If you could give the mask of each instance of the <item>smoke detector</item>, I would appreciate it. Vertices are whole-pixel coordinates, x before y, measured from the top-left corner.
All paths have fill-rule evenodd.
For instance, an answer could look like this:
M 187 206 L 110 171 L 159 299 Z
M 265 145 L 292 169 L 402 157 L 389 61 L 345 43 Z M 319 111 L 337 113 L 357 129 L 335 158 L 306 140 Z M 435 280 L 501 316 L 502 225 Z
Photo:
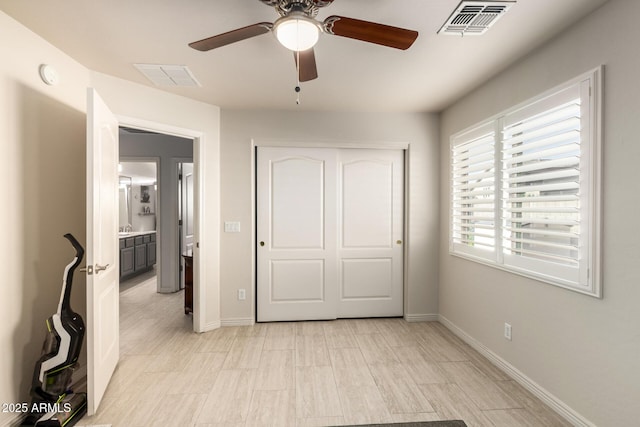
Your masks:
M 516 1 L 487 1 L 463 0 L 458 6 L 438 32 L 438 34 L 457 35 L 480 35 L 487 31 Z

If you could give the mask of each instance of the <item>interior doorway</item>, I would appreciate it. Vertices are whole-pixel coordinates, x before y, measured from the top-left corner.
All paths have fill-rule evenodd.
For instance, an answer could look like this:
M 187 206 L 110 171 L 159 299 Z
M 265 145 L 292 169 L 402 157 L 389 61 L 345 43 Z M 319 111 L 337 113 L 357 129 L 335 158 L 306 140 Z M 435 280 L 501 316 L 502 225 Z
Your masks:
M 145 280 L 156 276 L 160 268 L 157 255 L 161 249 L 157 233 L 158 197 L 160 190 L 158 186 L 158 159 L 144 159 L 138 158 L 133 160 L 121 156 L 118 166 L 119 180 L 118 234 L 119 250 L 119 265 L 120 293 L 141 282 L 141 278 Z
M 205 280 L 206 270 L 200 261 L 201 257 L 206 257 L 209 252 L 198 244 L 205 233 L 202 221 L 205 215 L 205 205 L 202 200 L 205 184 L 202 162 L 204 158 L 204 133 L 200 130 L 178 127 L 164 123 L 126 116 L 122 116 L 118 118 L 120 126 L 139 131 L 149 132 L 158 135 L 176 138 L 189 146 L 190 150 L 187 155 L 178 154 L 177 157 L 189 157 L 194 166 L 194 232 L 193 305 L 192 318 L 190 322 L 195 332 L 203 332 L 212 328 L 207 322 L 206 309 L 207 290 L 199 284 Z M 169 217 L 175 210 L 174 221 L 164 215 L 159 216 L 159 228 L 164 240 L 164 224 L 175 224 L 177 220 L 177 209 L 171 209 L 176 206 L 174 198 L 174 205 L 169 208 Z M 177 244 L 173 253 L 168 253 L 164 244 L 163 250 L 158 256 L 163 267 L 160 273 L 165 277 L 166 269 L 165 257 L 175 259 L 179 257 Z M 165 212 L 164 206 L 168 199 L 161 196 L 160 209 L 161 214 Z M 171 275 L 175 281 L 172 285 L 179 288 L 178 275 L 177 271 L 175 276 Z M 171 164 L 171 159 L 167 160 L 161 157 L 161 165 Z M 172 175 L 176 173 L 174 183 L 177 178 L 177 169 L 170 169 Z M 177 227 L 168 233 L 177 236 Z M 162 168 L 159 174 L 161 180 L 166 169 Z M 172 185 L 173 188 L 177 191 L 177 186 Z M 133 155 L 147 155 L 145 154 L 129 154 Z M 176 270 L 180 269 L 176 265 Z
M 180 255 L 182 251 L 180 237 L 178 230 L 179 213 L 177 208 L 180 204 L 181 196 L 178 188 L 179 176 L 178 170 L 173 166 L 177 162 L 184 163 L 188 162 L 192 165 L 191 174 L 193 176 L 193 153 L 194 139 L 186 138 L 153 131 L 120 126 L 120 154 L 121 164 L 132 163 L 145 163 L 152 159 L 157 167 L 155 193 L 151 187 L 146 188 L 155 196 L 154 208 L 150 205 L 136 206 L 135 198 L 132 203 L 134 209 L 143 211 L 134 213 L 134 217 L 139 214 L 150 222 L 152 217 L 155 221 L 155 238 L 157 247 L 162 249 L 156 251 L 157 293 L 173 293 L 182 290 L 181 281 L 182 272 L 180 264 Z

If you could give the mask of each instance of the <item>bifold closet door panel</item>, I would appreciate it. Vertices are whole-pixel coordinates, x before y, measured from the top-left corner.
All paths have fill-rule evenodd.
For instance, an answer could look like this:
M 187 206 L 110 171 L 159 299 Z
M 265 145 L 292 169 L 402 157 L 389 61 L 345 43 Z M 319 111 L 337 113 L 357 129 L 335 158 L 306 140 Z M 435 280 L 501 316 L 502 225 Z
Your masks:
M 343 149 L 338 152 L 338 260 L 338 317 L 368 317 L 399 316 L 403 315 L 403 262 L 404 182 L 404 154 L 403 150 Z
M 336 199 L 336 150 L 259 147 L 257 155 L 257 305 L 258 321 L 332 319 L 336 318 Z

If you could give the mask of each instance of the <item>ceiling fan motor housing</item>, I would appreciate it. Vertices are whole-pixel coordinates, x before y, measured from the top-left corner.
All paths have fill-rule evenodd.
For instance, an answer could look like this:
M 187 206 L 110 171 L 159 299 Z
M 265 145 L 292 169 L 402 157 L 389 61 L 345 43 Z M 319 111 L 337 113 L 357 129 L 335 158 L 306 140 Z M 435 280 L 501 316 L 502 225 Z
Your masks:
M 327 6 L 331 4 L 334 0 L 259 0 L 265 4 L 274 7 L 280 16 L 285 16 L 293 12 L 300 12 L 309 17 L 313 17 L 317 16 L 319 8 Z

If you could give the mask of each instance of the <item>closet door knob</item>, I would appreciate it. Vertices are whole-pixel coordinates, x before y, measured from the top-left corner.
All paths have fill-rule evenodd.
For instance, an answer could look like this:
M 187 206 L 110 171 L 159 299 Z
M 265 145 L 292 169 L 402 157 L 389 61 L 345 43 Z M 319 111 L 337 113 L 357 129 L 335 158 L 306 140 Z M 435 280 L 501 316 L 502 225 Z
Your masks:
M 266 244 L 265 243 L 264 241 L 260 241 L 259 245 L 262 247 Z

